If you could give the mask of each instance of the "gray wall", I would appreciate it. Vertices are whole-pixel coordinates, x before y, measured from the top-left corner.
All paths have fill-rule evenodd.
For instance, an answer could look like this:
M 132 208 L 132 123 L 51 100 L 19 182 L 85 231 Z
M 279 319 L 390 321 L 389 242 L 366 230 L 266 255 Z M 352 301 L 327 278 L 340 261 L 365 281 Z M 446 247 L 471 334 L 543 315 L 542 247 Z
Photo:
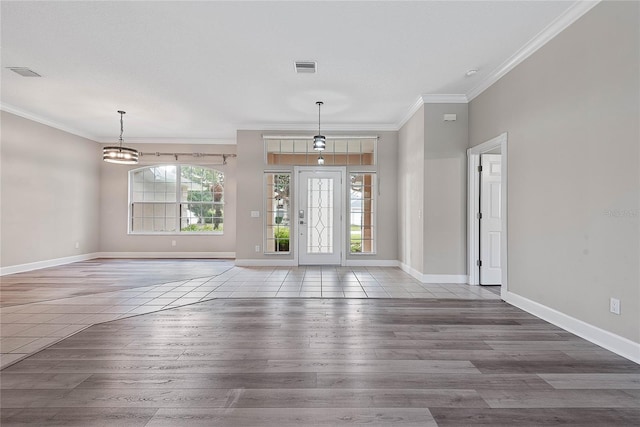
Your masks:
M 20 117 L 3 111 L 1 115 L 2 128 L 1 141 L 1 252 L 1 263 L 3 267 L 98 252 L 99 242 L 97 230 L 99 225 L 99 174 L 101 159 L 98 145 L 94 142 Z M 77 241 L 80 248 L 74 248 Z
M 467 157 L 466 153 L 468 142 L 468 104 L 425 104 L 424 111 L 424 229 L 424 257 L 423 272 L 427 274 L 466 275 L 466 217 Z M 457 115 L 457 121 L 443 121 L 443 115 L 451 112 Z
M 399 261 L 418 272 L 423 274 L 423 244 L 424 232 L 423 219 L 424 197 L 424 135 L 425 131 L 424 120 L 425 109 L 423 105 L 402 127 L 398 133 L 398 216 Z
M 509 291 L 636 342 L 640 342 L 640 220 L 639 100 L 640 96 L 639 75 L 639 2 L 602 2 L 470 103 L 470 146 L 476 145 L 508 131 L 508 199 Z M 609 313 L 609 297 L 621 299 L 621 316 Z
M 236 212 L 236 158 L 229 158 L 226 165 L 220 165 L 223 159 L 216 157 L 205 157 L 195 158 L 188 156 L 179 157 L 178 163 L 172 156 L 143 156 L 138 165 L 120 165 L 102 162 L 99 165 L 101 186 L 100 191 L 100 208 L 101 212 L 100 231 L 100 252 L 235 252 Z M 127 235 L 128 189 L 128 171 L 146 166 L 175 163 L 190 164 L 213 167 L 225 173 L 225 190 L 224 235 Z M 232 154 L 236 152 L 236 145 L 185 145 L 163 144 L 125 144 L 143 152 L 186 153 L 197 153 Z M 176 241 L 176 246 L 172 246 L 172 241 Z
M 238 130 L 237 135 L 238 164 L 237 193 L 237 224 L 238 222 L 236 253 L 237 259 L 266 260 L 270 259 L 281 260 L 292 260 L 295 255 L 277 255 L 258 253 L 254 249 L 256 245 L 263 246 L 263 175 L 265 170 L 293 170 L 293 166 L 266 166 L 264 158 L 264 145 L 262 135 L 268 133 L 260 131 Z M 397 246 L 398 238 L 395 227 L 397 221 L 397 132 L 341 132 L 340 135 L 378 135 L 378 159 L 377 174 L 380 186 L 377 204 L 377 253 L 373 255 L 347 255 L 347 260 L 396 260 L 398 256 Z M 279 135 L 293 134 L 300 135 L 308 132 L 291 132 L 269 131 L 268 134 Z M 369 168 L 350 166 L 346 171 L 361 171 Z M 252 218 L 250 215 L 250 211 L 261 211 L 261 218 Z M 324 134 L 328 137 L 332 136 L 328 133 Z
M 398 151 L 399 261 L 421 274 L 440 275 L 466 275 L 466 153 L 468 142 L 468 104 L 429 104 L 423 105 L 400 129 Z M 445 122 L 442 117 L 447 113 L 457 114 L 457 121 Z

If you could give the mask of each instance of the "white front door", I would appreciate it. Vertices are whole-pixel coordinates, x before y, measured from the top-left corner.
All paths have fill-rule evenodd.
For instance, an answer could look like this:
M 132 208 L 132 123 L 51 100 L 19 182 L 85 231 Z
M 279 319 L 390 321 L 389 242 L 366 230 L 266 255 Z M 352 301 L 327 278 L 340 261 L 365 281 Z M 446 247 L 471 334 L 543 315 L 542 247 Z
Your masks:
M 304 169 L 298 170 L 297 177 L 297 202 L 298 261 L 298 265 L 341 265 L 342 251 L 342 232 L 343 228 L 342 219 L 342 182 L 343 170 L 322 168 L 310 170 Z
M 480 232 L 480 285 L 501 285 L 501 182 L 501 155 L 489 154 L 481 154 L 481 161 L 482 168 L 481 177 L 481 186 L 480 205 L 481 209 Z

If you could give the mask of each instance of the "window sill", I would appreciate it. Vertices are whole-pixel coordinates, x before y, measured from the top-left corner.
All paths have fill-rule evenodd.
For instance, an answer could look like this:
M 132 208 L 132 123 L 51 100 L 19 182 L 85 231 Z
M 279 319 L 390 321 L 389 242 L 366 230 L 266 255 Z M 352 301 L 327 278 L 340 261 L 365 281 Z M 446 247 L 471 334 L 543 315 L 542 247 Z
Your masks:
M 138 236 L 221 236 L 225 234 L 222 232 L 128 232 L 127 235 Z

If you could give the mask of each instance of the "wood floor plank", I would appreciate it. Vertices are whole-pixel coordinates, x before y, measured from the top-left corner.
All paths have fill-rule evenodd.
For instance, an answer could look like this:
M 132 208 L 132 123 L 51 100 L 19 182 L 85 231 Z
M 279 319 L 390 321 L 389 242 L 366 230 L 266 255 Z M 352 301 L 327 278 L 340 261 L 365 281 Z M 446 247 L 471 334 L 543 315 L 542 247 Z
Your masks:
M 531 390 L 551 390 L 552 388 L 549 384 L 534 374 L 500 374 L 496 375 L 486 374 L 469 375 L 461 374 L 426 374 L 419 372 L 411 374 L 399 374 L 388 372 L 381 372 L 377 373 L 318 373 L 318 387 L 329 388 L 345 388 L 349 389 L 370 388 L 443 389 L 510 390 Z
M 3 411 L 0 420 L 0 424 L 4 426 L 22 426 L 63 427 L 143 427 L 150 421 L 157 411 L 157 408 L 41 408 L 31 409 L 16 409 L 10 413 Z
M 430 410 L 439 427 L 458 427 L 481 426 L 498 427 L 503 426 L 507 427 L 514 426 L 529 427 L 550 426 L 599 427 L 609 426 L 624 427 L 637 427 L 640 423 L 640 409 L 619 409 L 613 410 L 606 408 L 563 408 L 525 409 L 521 408 L 515 409 L 476 409 L 466 408 L 453 411 L 449 408 L 432 407 Z
M 231 373 L 248 374 L 252 373 L 263 374 L 324 373 L 370 373 L 389 372 L 409 374 L 419 372 L 424 374 L 429 373 L 480 374 L 470 361 L 461 360 L 327 360 L 307 358 L 277 360 L 255 359 L 233 360 L 198 360 L 177 362 L 172 360 L 72 360 L 32 359 L 8 368 L 7 372 L 12 373 L 21 372 L 51 374 L 77 373 L 132 374 L 202 374 Z
M 638 369 L 638 365 L 630 361 L 622 362 L 606 362 L 602 361 L 598 362 L 581 361 L 551 360 L 544 361 L 524 360 L 472 360 L 471 361 L 482 373 L 540 373 L 542 374 L 553 373 L 635 373 Z
M 633 389 L 640 390 L 640 374 L 632 374 L 626 373 L 622 374 L 614 373 L 574 374 L 570 373 L 550 374 L 542 373 L 538 375 L 556 389 L 621 389 L 628 390 Z
M 61 374 L 23 373 L 18 373 L 4 372 L 1 377 L 2 381 L 0 384 L 0 388 L 4 390 L 19 389 L 73 389 L 92 375 L 89 373 L 73 373 L 75 372 Z
M 432 406 L 456 408 L 461 407 L 473 407 L 484 408 L 488 406 L 475 390 L 437 389 L 341 389 L 326 389 L 316 388 L 314 389 L 251 389 L 239 391 L 238 396 L 234 403 L 234 407 L 243 408 L 362 408 L 371 406 L 389 408 L 423 408 Z
M 265 388 L 315 388 L 317 381 L 317 373 L 251 373 L 238 372 L 234 373 L 211 373 L 189 374 L 152 373 L 142 374 L 130 373 L 94 374 L 78 386 L 79 389 L 88 388 L 98 388 L 102 389 L 113 388 L 148 389 L 207 389 L 252 388 L 256 389 Z
M 557 390 L 546 391 L 532 390 L 515 390 L 511 391 L 497 390 L 479 390 L 480 396 L 493 408 L 588 408 L 592 407 L 611 408 L 639 408 L 638 399 L 621 390 Z
M 252 427 L 277 426 L 282 427 L 319 426 L 333 427 L 343 425 L 391 426 L 398 425 L 409 427 L 438 427 L 427 409 L 397 408 L 338 408 L 316 409 L 303 408 L 273 409 L 268 408 L 230 409 L 210 409 L 190 410 L 161 408 L 148 423 L 147 427 L 204 426 L 208 427 L 217 425 Z

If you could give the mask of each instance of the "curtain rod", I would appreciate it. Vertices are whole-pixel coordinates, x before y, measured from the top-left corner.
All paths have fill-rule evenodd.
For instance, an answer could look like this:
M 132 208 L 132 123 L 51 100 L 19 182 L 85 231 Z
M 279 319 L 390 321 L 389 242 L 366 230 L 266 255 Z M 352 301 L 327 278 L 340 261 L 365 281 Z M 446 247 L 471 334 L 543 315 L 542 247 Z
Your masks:
M 263 139 L 272 139 L 295 140 L 308 140 L 306 139 L 312 140 L 314 136 L 310 135 L 262 135 Z M 337 136 L 333 136 L 327 135 L 326 138 L 329 139 L 379 139 L 379 136 L 375 135 L 353 135 L 349 136 L 347 135 Z
M 177 162 L 179 156 L 190 156 L 195 158 L 208 157 L 223 157 L 223 164 L 227 164 L 226 163 L 227 158 L 234 158 L 238 156 L 235 154 L 199 153 L 195 152 L 191 153 L 170 153 L 156 152 L 152 152 L 144 153 L 142 152 L 138 154 L 142 157 L 145 156 L 153 156 L 157 157 L 162 156 L 173 156 Z

